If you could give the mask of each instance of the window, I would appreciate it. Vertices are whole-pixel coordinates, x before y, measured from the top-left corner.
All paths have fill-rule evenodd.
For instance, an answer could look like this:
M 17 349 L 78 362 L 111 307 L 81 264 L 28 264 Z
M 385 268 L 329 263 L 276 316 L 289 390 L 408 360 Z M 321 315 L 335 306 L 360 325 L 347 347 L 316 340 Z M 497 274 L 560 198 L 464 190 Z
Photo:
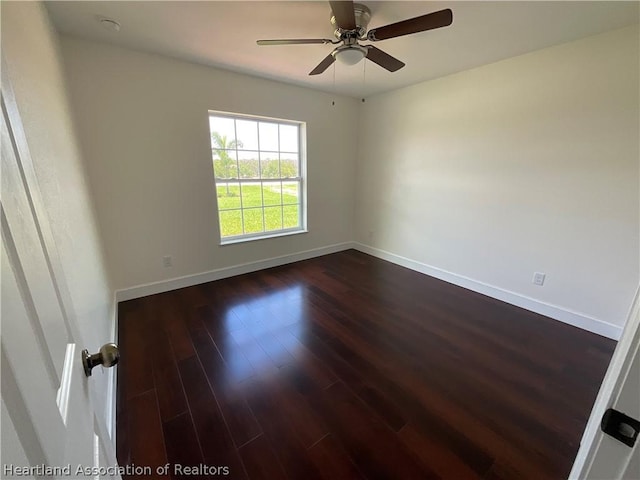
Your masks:
M 304 175 L 304 124 L 300 122 L 245 116 L 210 111 L 209 117 L 213 165 L 218 205 L 218 211 L 222 244 L 281 235 L 304 232 L 305 228 L 303 173 Z

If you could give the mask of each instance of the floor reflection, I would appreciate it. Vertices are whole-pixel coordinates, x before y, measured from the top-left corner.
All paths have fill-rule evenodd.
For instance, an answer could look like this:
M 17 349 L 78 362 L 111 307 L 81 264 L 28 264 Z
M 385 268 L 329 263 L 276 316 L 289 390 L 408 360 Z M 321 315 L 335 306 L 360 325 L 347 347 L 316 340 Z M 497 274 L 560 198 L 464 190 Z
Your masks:
M 293 285 L 275 290 L 232 303 L 219 317 L 220 327 L 225 333 L 216 343 L 219 350 L 227 365 L 225 380 L 234 383 L 241 382 L 258 373 L 266 373 L 270 370 L 279 368 L 285 365 L 295 363 L 300 354 L 301 344 L 297 337 L 304 334 L 305 328 L 304 302 L 305 292 L 303 285 Z

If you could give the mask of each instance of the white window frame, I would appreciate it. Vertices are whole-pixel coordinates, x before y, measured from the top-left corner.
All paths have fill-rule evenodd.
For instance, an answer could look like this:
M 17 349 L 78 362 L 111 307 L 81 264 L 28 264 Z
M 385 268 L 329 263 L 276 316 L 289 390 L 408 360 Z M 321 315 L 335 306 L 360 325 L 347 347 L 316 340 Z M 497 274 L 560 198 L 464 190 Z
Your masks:
M 209 110 L 208 116 L 221 117 L 236 120 L 251 120 L 259 122 L 275 123 L 279 125 L 290 125 L 298 128 L 298 177 L 262 178 L 257 179 L 239 178 L 230 178 L 227 183 L 216 179 L 214 168 L 214 184 L 216 192 L 216 207 L 220 239 L 220 245 L 226 245 L 240 243 L 248 241 L 280 237 L 308 232 L 306 219 L 307 215 L 306 208 L 306 122 L 261 116 Z M 222 228 L 220 217 L 220 210 L 217 202 L 218 184 L 230 183 L 237 184 L 258 184 L 262 187 L 266 183 L 282 183 L 287 181 L 292 182 L 298 182 L 298 193 L 299 197 L 298 208 L 299 226 L 284 229 L 249 233 L 223 237 Z M 240 207 L 223 211 L 232 211 L 239 210 L 244 232 L 244 210 L 263 209 L 263 229 L 264 227 L 264 197 L 262 207 L 242 207 L 242 194 L 240 194 Z M 226 150 L 236 153 L 236 164 L 239 172 L 239 161 L 237 153 L 245 150 L 236 148 Z M 296 152 L 282 152 L 278 146 L 278 158 L 282 153 L 291 154 Z M 258 150 L 246 150 L 249 151 L 257 151 L 258 155 L 262 152 L 258 142 Z M 211 147 L 212 155 L 212 168 L 213 166 L 213 150 L 221 150 Z M 281 203 L 281 207 L 287 206 Z M 270 153 L 276 153 L 269 150 Z

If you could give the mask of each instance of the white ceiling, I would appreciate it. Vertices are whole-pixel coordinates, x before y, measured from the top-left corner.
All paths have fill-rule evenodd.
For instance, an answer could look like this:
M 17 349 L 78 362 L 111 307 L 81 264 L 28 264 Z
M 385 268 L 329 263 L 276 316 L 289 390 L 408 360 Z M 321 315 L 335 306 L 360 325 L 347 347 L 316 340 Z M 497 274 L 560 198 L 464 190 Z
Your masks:
M 393 1 L 363 1 L 372 11 L 370 29 L 445 8 L 453 9 L 453 25 L 445 28 L 378 42 L 376 46 L 405 62 L 407 66 L 393 74 L 368 61 L 348 67 L 337 62 L 331 67 L 321 76 L 307 75 L 333 49 L 330 45 L 256 46 L 256 40 L 275 38 L 332 38 L 329 3 L 324 1 L 212 1 L 190 2 L 155 1 L 120 2 L 114 1 L 66 1 L 46 2 L 55 26 L 63 33 L 143 51 L 157 53 L 194 62 L 332 92 L 361 97 L 402 87 L 561 43 L 638 23 L 640 2 L 588 1 L 525 2 Z M 115 19 L 122 25 L 118 33 L 104 29 L 96 19 L 101 16 Z

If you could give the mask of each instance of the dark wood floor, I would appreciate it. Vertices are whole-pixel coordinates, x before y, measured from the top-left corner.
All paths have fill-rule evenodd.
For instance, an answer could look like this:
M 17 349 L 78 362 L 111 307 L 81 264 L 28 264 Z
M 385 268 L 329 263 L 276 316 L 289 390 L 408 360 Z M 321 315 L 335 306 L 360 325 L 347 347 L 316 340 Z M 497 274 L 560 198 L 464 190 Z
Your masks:
M 122 354 L 118 377 L 117 444 L 119 465 L 204 465 L 230 468 L 227 478 L 304 479 L 559 479 L 568 476 L 588 415 L 616 343 L 612 341 L 351 250 L 302 262 L 119 304 L 119 341 Z

